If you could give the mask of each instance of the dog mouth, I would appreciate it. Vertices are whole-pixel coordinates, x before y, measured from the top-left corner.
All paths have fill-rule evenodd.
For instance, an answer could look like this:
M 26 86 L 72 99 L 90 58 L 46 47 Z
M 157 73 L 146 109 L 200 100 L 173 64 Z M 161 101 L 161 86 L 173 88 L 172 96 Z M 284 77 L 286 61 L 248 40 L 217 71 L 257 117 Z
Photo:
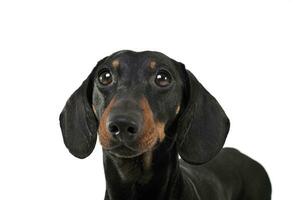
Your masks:
M 110 148 L 103 148 L 103 151 L 115 157 L 120 158 L 134 158 L 140 156 L 145 153 L 149 151 L 153 151 L 154 150 L 159 146 L 159 142 L 155 142 L 157 143 L 150 148 L 148 148 L 141 150 L 138 149 L 124 143 L 121 143 L 117 145 L 113 146 Z
M 120 158 L 132 158 L 137 157 L 143 154 L 146 151 L 139 151 L 127 145 L 123 144 L 120 145 L 110 149 L 102 149 L 106 152 L 113 156 Z

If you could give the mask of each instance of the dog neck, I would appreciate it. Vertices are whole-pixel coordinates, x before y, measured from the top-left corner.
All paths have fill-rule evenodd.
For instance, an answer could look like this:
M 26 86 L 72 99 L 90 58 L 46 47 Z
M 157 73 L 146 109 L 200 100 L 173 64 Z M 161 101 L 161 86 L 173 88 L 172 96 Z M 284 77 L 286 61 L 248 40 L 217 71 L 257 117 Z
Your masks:
M 135 200 L 143 200 L 156 199 L 158 200 L 171 198 L 171 196 L 179 196 L 179 191 L 175 191 L 174 189 L 177 185 L 182 183 L 180 173 L 178 156 L 175 145 L 170 151 L 163 152 L 161 149 L 148 152 L 134 158 L 119 158 L 104 152 L 104 166 L 106 182 L 106 200 L 120 200 L 124 199 Z

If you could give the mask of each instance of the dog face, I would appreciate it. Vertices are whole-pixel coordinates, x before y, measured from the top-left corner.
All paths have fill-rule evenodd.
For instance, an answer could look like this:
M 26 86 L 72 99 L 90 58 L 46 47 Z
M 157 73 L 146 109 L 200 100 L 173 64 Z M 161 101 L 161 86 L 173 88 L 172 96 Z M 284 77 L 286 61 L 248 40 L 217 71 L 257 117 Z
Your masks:
M 176 144 L 179 155 L 186 161 L 193 164 L 200 164 L 208 161 L 220 151 L 225 141 L 229 128 L 229 121 L 222 108 L 216 100 L 199 82 L 190 71 L 186 70 L 184 65 L 160 53 L 147 51 L 143 52 L 121 51 L 101 60 L 82 84 L 70 97 L 60 115 L 60 124 L 65 145 L 73 155 L 79 158 L 85 158 L 93 151 L 98 134 L 104 151 L 118 157 L 131 158 L 142 154 L 147 151 L 151 151 L 168 139 L 172 145 Z
M 158 143 L 162 142 L 165 138 L 165 129 L 167 125 L 172 124 L 179 112 L 183 94 L 183 83 L 181 75 L 181 69 L 176 66 L 174 62 L 166 56 L 160 53 L 154 52 L 142 52 L 138 53 L 130 51 L 124 51 L 112 55 L 97 67 L 96 75 L 93 81 L 92 106 L 98 122 L 98 131 L 100 142 L 104 150 L 119 157 L 132 157 L 137 156 L 156 147 Z

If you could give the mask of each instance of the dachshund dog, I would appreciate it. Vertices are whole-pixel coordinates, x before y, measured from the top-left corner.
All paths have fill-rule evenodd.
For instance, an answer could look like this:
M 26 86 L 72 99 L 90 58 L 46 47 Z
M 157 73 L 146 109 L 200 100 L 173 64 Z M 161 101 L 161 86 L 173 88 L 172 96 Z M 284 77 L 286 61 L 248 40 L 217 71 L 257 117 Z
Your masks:
M 271 184 L 267 173 L 260 164 L 236 150 L 231 148 L 222 148 L 228 133 L 230 124 L 227 116 L 217 101 L 199 82 L 190 71 L 186 70 L 183 64 L 172 59 L 161 53 L 149 51 L 135 52 L 126 50 L 117 52 L 99 61 L 88 77 L 76 91 L 69 98 L 60 116 L 60 121 L 64 142 L 70 153 L 79 158 L 86 158 L 94 149 L 98 135 L 102 147 L 106 185 L 105 200 L 271 200 Z

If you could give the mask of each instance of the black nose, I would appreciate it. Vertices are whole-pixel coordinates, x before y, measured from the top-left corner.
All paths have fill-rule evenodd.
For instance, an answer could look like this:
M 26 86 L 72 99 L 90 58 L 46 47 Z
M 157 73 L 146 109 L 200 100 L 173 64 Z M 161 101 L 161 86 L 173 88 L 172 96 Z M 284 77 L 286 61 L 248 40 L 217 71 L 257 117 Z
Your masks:
M 110 133 L 114 136 L 124 137 L 122 138 L 124 139 L 131 139 L 135 138 L 139 130 L 138 122 L 134 119 L 131 118 L 127 116 L 120 115 L 118 116 L 112 117 L 112 118 L 108 123 L 107 130 L 108 128 L 109 133 Z

